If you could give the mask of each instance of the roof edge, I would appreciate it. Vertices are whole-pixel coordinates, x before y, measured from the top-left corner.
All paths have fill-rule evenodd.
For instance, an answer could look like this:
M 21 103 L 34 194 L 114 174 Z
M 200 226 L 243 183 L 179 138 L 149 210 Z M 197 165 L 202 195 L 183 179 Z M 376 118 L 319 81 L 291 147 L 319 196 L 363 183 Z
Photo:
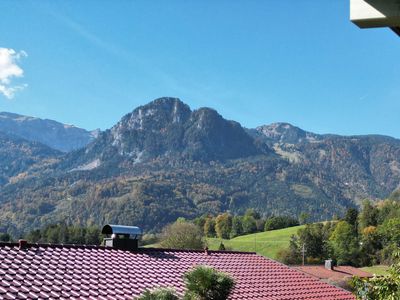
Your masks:
M 28 242 L 25 247 L 25 249 L 33 248 L 37 247 L 60 248 L 65 248 L 88 249 L 100 249 L 115 250 L 135 252 L 154 252 L 158 251 L 171 252 L 189 252 L 204 253 L 205 250 L 195 249 L 181 249 L 159 248 L 152 248 L 154 247 L 148 248 L 142 247 L 137 249 L 133 251 L 127 250 L 116 249 L 99 245 L 72 244 L 63 244 L 41 243 L 30 243 Z M 227 250 L 207 250 L 209 254 L 215 253 L 216 254 L 220 253 L 233 254 L 242 254 L 257 255 L 257 252 L 250 252 Z M 5 246 L 14 247 L 19 247 L 19 243 L 11 242 L 0 242 L 0 247 L 7 247 Z

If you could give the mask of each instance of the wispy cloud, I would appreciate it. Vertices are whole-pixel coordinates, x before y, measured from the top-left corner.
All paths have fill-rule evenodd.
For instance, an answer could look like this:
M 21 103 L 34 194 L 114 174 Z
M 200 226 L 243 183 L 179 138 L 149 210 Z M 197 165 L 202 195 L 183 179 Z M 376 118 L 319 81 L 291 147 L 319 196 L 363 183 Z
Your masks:
M 26 57 L 27 53 L 24 51 L 20 51 L 18 52 L 13 49 L 5 48 L 0 48 L 0 94 L 3 94 L 7 99 L 12 99 L 17 91 L 24 89 L 27 85 L 26 84 L 16 85 L 12 83 L 14 78 L 23 77 L 24 72 L 22 68 L 18 64 L 21 58 Z

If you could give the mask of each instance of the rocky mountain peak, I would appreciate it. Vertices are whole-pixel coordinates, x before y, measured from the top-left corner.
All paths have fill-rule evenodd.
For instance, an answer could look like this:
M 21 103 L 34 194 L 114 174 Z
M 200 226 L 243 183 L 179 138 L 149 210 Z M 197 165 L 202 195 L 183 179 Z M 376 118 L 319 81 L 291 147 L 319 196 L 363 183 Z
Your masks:
M 189 106 L 185 104 L 177 98 L 168 97 L 164 97 L 155 100 L 143 106 L 136 108 L 133 112 L 128 114 L 117 124 L 113 128 L 114 131 L 121 127 L 132 130 L 159 130 L 168 124 L 185 122 L 189 117 L 191 113 Z
M 299 128 L 288 123 L 279 122 L 273 123 L 269 125 L 265 125 L 257 127 L 256 129 L 263 137 L 268 139 L 275 143 L 282 143 L 295 144 L 303 142 L 319 140 L 322 136 L 309 132 L 305 131 Z
M 135 164 L 159 157 L 169 156 L 173 158 L 181 157 L 188 159 L 207 161 L 212 160 L 221 160 L 242 157 L 258 153 L 252 139 L 244 130 L 239 123 L 226 120 L 214 110 L 209 108 L 202 108 L 192 111 L 188 105 L 176 98 L 164 97 L 155 100 L 145 105 L 138 107 L 123 117 L 120 121 L 93 144 L 84 151 L 89 155 L 86 164 L 99 158 L 102 163 L 115 153 L 124 161 Z

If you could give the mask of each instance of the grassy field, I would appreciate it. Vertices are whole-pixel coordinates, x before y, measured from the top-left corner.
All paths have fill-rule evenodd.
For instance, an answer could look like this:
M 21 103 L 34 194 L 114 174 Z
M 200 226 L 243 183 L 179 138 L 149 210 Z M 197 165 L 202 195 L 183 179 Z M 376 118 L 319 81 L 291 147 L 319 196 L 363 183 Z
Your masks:
M 369 267 L 364 267 L 360 269 L 363 270 L 372 274 L 381 275 L 386 275 L 388 274 L 387 269 L 388 271 L 388 266 L 382 265 L 377 265 Z
M 255 252 L 259 254 L 269 258 L 276 259 L 277 254 L 279 250 L 285 248 L 289 245 L 290 237 L 295 234 L 296 234 L 298 229 L 305 227 L 303 226 L 297 226 L 283 229 L 264 232 L 242 236 L 240 236 L 230 240 L 223 240 L 216 238 L 207 238 L 208 246 L 211 250 L 217 250 L 221 242 L 221 240 L 227 249 L 232 250 Z

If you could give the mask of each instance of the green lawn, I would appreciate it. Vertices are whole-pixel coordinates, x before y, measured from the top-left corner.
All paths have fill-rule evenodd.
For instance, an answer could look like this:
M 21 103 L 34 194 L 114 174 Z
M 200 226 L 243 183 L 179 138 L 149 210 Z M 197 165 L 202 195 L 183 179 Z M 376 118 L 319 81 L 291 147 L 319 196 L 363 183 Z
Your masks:
M 388 271 L 388 266 L 384 265 L 377 265 L 369 267 L 364 267 L 360 269 L 363 270 L 372 274 L 375 274 L 379 276 L 382 275 L 386 275 L 388 274 L 387 269 Z
M 285 248 L 289 245 L 290 237 L 295 234 L 296 234 L 298 229 L 305 227 L 303 226 L 297 226 L 278 230 L 263 232 L 241 236 L 235 238 L 230 240 L 223 240 L 216 238 L 209 238 L 207 239 L 209 250 L 217 250 L 219 246 L 221 241 L 222 241 L 227 249 L 232 250 L 256 252 L 259 254 L 270 258 L 275 259 L 279 250 Z

